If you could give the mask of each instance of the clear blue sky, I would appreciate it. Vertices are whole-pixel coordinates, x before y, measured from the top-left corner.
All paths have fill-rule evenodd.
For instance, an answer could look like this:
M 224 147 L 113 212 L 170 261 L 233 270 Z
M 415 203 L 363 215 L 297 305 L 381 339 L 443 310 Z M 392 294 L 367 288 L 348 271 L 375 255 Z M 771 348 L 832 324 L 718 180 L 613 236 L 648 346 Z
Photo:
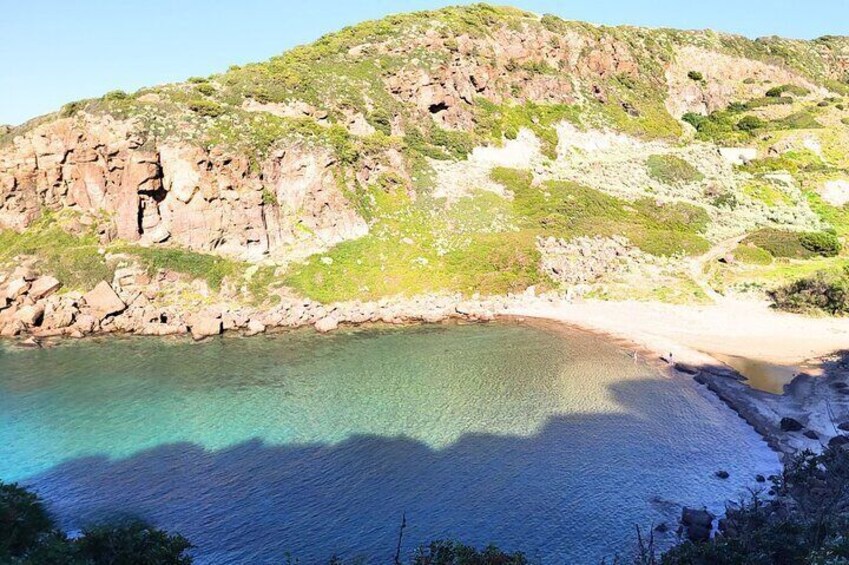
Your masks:
M 100 95 L 115 88 L 130 91 L 145 86 L 181 80 L 194 75 L 206 75 L 226 69 L 230 65 L 262 60 L 346 25 L 392 13 L 439 7 L 463 2 L 447 0 L 316 0 L 280 1 L 242 0 L 234 1 L 206 0 L 0 0 L 0 123 L 15 124 L 56 109 L 67 101 Z M 603 24 L 624 24 L 686 28 L 711 28 L 755 37 L 766 35 L 812 38 L 827 34 L 849 34 L 849 0 L 516 0 L 494 4 L 511 4 L 530 11 Z

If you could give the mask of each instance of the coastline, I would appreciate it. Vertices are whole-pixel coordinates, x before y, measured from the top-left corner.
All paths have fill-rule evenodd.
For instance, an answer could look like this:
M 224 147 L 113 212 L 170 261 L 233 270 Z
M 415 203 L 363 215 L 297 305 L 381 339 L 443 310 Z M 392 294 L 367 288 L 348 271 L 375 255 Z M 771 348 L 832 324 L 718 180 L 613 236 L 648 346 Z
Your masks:
M 554 304 L 546 308 L 534 305 L 510 309 L 511 316 L 555 321 L 601 334 L 616 340 L 635 351 L 645 360 L 675 376 L 693 378 L 715 394 L 760 434 L 771 447 L 786 457 L 806 449 L 819 450 L 830 443 L 841 443 L 849 439 L 845 434 L 849 429 L 849 350 L 849 336 L 842 335 L 849 330 L 849 319 L 814 318 L 774 311 L 762 303 L 724 299 L 713 305 L 697 307 L 635 302 L 590 302 Z M 783 394 L 775 394 L 756 389 L 747 384 L 744 376 L 713 355 L 741 356 L 778 364 L 805 367 L 784 389 Z
M 849 350 L 849 327 L 849 319 L 805 316 L 774 311 L 766 303 L 723 298 L 712 304 L 696 306 L 632 301 L 619 302 L 570 300 L 556 294 L 536 295 L 532 289 L 516 295 L 465 298 L 459 295 L 426 295 L 366 302 L 354 301 L 326 305 L 297 297 L 284 297 L 279 304 L 267 310 L 217 303 L 191 313 L 175 307 L 156 307 L 141 293 L 127 285 L 101 283 L 121 309 L 108 315 L 89 294 L 83 297 L 52 294 L 34 303 L 44 314 L 38 325 L 19 324 L 20 334 L 11 336 L 18 346 L 35 347 L 70 338 L 116 335 L 189 336 L 198 341 L 227 332 L 247 336 L 312 326 L 319 333 L 331 332 L 340 327 L 376 324 L 399 325 L 453 321 L 480 322 L 501 319 L 527 319 L 544 320 L 603 335 L 640 356 L 642 360 L 676 377 L 687 376 L 706 386 L 754 428 L 772 448 L 787 456 L 805 449 L 820 449 L 830 442 L 849 442 L 849 390 Z M 736 357 L 793 368 L 806 368 L 784 387 L 783 395 L 753 389 L 740 373 L 719 359 Z M 64 306 L 74 308 L 73 323 L 56 328 L 53 323 Z M 11 306 L 0 313 L 1 319 L 13 310 Z M 28 311 L 24 301 L 17 312 Z

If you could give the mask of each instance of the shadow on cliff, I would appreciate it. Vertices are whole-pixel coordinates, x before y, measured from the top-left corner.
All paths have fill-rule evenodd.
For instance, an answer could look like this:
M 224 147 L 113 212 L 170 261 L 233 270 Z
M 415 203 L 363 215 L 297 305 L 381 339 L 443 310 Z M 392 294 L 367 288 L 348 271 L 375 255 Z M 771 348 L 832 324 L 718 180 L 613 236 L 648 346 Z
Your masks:
M 456 537 L 480 546 L 494 540 L 507 550 L 521 549 L 548 562 L 597 562 L 601 556 L 610 556 L 633 543 L 634 524 L 674 520 L 682 504 L 720 503 L 748 485 L 762 460 L 748 452 L 758 439 L 743 434 L 753 444 L 740 446 L 741 428 L 727 425 L 733 415 L 717 402 L 698 401 L 702 414 L 688 413 L 690 395 L 701 395 L 695 384 L 672 396 L 668 384 L 661 380 L 626 380 L 608 389 L 620 410 L 608 413 L 585 413 L 551 418 L 535 435 L 524 437 L 468 434 L 444 448 L 434 449 L 419 441 L 403 437 L 353 436 L 338 444 L 270 445 L 256 438 L 215 452 L 190 443 L 167 444 L 118 460 L 97 456 L 70 460 L 26 481 L 44 495 L 67 528 L 131 513 L 186 536 L 198 547 L 202 563 L 282 563 L 287 552 L 307 563 L 328 559 L 336 549 L 345 557 L 362 554 L 381 564 L 391 562 L 402 512 L 406 513 L 405 551 L 436 537 Z M 732 471 L 731 481 L 720 481 L 712 476 L 719 464 Z

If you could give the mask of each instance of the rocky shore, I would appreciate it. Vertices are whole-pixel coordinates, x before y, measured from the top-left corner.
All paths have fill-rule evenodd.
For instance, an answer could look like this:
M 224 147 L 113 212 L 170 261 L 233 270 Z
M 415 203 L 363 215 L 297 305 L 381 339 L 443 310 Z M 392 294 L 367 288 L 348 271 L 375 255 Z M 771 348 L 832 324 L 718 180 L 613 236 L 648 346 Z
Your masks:
M 555 296 L 537 297 L 532 290 L 520 295 L 464 299 L 461 295 L 424 295 L 411 298 L 397 298 L 368 302 L 354 301 L 325 305 L 305 298 L 283 295 L 275 306 L 263 308 L 238 304 L 217 295 L 192 308 L 162 301 L 160 296 L 165 288 L 172 289 L 181 285 L 175 274 L 163 271 L 152 277 L 140 268 L 130 267 L 116 270 L 113 281 L 102 281 L 87 292 L 59 292 L 63 284 L 53 276 L 42 274 L 22 265 L 9 274 L 0 276 L 0 337 L 16 338 L 22 343 L 35 346 L 44 338 L 74 338 L 110 334 L 125 334 L 151 336 L 189 335 L 197 341 L 230 331 L 250 336 L 278 329 L 312 326 L 321 333 L 332 331 L 344 324 L 355 325 L 371 323 L 402 324 L 419 322 L 434 323 L 446 320 L 489 321 L 513 308 L 532 302 L 555 300 Z
M 672 340 L 641 332 L 604 314 L 605 325 L 582 311 L 588 308 L 605 312 L 608 305 L 574 304 L 557 293 L 537 295 L 532 288 L 522 294 L 472 298 L 446 294 L 387 299 L 369 302 L 353 301 L 326 305 L 312 300 L 280 293 L 278 302 L 272 307 L 255 307 L 227 299 L 226 292 L 212 295 L 196 281 L 185 282 L 175 273 L 161 270 L 152 276 L 139 266 L 118 268 L 112 281 L 101 281 L 87 292 L 63 292 L 61 280 L 22 264 L 10 273 L 0 274 L 0 337 L 12 339 L 20 345 L 38 347 L 46 339 L 79 338 L 112 334 L 151 336 L 189 336 L 198 341 L 228 332 L 249 336 L 275 331 L 313 326 L 317 332 L 330 332 L 343 325 L 433 323 L 450 320 L 487 321 L 502 317 L 542 318 L 609 335 L 636 352 L 641 359 L 675 375 L 691 377 L 706 386 L 758 431 L 772 448 L 787 456 L 806 449 L 818 450 L 827 445 L 849 444 L 849 352 L 843 352 L 816 359 L 778 395 L 753 389 L 739 373 L 681 339 Z M 206 298 L 189 306 L 173 301 L 173 293 L 191 291 Z M 627 303 L 619 306 L 627 317 Z

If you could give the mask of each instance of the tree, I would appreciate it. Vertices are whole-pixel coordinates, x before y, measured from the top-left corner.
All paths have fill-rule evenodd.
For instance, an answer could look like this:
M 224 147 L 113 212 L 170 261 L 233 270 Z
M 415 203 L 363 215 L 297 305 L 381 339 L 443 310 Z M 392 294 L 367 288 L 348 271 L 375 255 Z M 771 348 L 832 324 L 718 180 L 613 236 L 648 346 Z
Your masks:
M 19 557 L 37 544 L 40 538 L 52 530 L 53 524 L 42 502 L 38 496 L 15 484 L 6 484 L 0 481 L 0 561 L 4 557 Z

